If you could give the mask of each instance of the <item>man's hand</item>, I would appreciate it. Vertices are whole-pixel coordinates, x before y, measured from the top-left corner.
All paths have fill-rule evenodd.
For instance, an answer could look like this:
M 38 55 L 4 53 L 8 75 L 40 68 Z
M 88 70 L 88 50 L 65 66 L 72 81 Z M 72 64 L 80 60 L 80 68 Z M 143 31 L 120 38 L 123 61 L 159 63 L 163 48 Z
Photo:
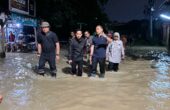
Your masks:
M 91 54 L 89 59 L 90 61 L 90 66 L 92 63 L 92 55 Z
M 72 60 L 69 60 L 68 63 L 71 64 L 72 62 Z
M 56 55 L 56 62 L 59 63 L 60 57 L 59 55 Z
M 37 56 L 40 57 L 40 53 L 37 53 Z
M 101 35 L 106 38 L 107 38 L 107 35 L 104 33 Z
M 2 102 L 3 98 L 0 94 L 0 104 Z
M 56 44 L 56 62 L 59 63 L 60 57 L 60 45 L 58 41 Z
M 123 56 L 122 54 L 122 60 L 126 59 L 125 58 L 124 54 Z
M 108 56 L 107 58 L 106 56 L 106 62 L 110 61 L 109 60 Z
M 42 47 L 41 44 L 38 44 L 38 47 L 37 56 L 40 57 L 42 51 Z

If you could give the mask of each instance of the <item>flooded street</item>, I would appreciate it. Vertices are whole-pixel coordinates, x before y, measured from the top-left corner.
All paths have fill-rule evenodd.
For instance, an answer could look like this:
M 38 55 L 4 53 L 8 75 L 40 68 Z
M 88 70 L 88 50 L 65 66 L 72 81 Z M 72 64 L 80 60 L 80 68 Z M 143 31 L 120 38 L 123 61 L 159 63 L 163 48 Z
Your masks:
M 119 72 L 107 72 L 105 80 L 93 79 L 93 80 L 86 77 L 80 78 L 69 75 L 67 70 L 70 66 L 66 63 L 66 59 L 64 58 L 60 61 L 60 65 L 58 67 L 58 79 L 53 79 L 47 76 L 45 77 L 37 76 L 31 68 L 37 64 L 38 58 L 35 54 L 30 54 L 8 53 L 6 59 L 0 61 L 0 92 L 4 97 L 3 103 L 0 106 L 0 110 L 114 110 L 170 110 L 170 59 L 168 56 L 160 55 L 159 59 L 150 61 L 151 60 L 133 60 L 128 58 L 121 64 Z

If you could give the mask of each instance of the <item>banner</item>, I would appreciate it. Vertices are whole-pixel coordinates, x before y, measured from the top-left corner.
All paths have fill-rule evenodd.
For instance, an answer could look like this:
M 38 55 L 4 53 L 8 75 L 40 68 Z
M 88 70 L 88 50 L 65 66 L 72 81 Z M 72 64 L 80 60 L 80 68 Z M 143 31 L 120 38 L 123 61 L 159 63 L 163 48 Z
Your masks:
M 36 11 L 35 6 L 35 0 L 9 0 L 9 10 L 12 12 L 21 13 L 19 14 L 24 14 L 28 15 L 35 16 L 35 9 Z

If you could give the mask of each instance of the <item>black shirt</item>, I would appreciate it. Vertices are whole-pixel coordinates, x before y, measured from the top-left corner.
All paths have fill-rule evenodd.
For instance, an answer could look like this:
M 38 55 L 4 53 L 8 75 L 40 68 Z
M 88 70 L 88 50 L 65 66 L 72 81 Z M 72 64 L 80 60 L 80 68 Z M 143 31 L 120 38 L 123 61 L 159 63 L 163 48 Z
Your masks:
M 41 32 L 38 34 L 37 39 L 38 43 L 41 44 L 42 48 L 42 53 L 55 53 L 56 49 L 56 43 L 60 42 L 59 41 L 57 36 L 54 32 L 50 31 L 49 32 L 45 34 L 46 33 Z
M 84 38 L 76 39 L 78 38 L 73 38 L 71 42 L 69 54 L 69 59 L 74 61 L 78 61 L 83 60 L 83 57 L 85 45 L 86 43 Z

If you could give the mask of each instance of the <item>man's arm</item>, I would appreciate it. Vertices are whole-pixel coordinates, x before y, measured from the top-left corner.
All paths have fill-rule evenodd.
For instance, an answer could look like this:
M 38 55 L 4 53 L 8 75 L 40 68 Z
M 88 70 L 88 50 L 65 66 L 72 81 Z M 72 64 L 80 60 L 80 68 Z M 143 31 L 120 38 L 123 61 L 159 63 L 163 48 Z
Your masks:
M 105 37 L 107 40 L 108 42 L 109 40 L 108 36 L 104 33 L 102 34 L 104 38 Z
M 90 56 L 93 56 L 94 50 L 94 45 L 91 45 L 90 50 Z
M 40 43 L 38 43 L 38 54 L 40 55 L 42 52 L 42 47 Z
M 126 58 L 125 57 L 125 48 L 124 50 L 123 42 L 121 43 L 122 51 L 121 50 L 122 59 Z
M 0 94 L 0 104 L 2 102 L 3 98 Z
M 37 38 L 38 45 L 37 46 L 38 50 L 38 54 L 39 56 L 42 52 L 42 44 L 41 46 L 42 41 L 40 35 L 38 33 Z
M 73 41 L 70 42 L 69 50 L 68 55 L 69 53 L 68 58 L 68 60 L 72 60 L 72 54 L 73 50 L 72 52 L 73 48 L 72 47 L 73 43 L 72 45 Z
M 56 57 L 57 63 L 59 61 L 60 57 L 60 45 L 58 37 L 54 32 L 53 38 L 56 48 Z
M 68 63 L 71 64 L 72 62 L 72 58 L 73 46 L 73 41 L 71 41 L 70 44 L 69 48 L 69 52 L 67 53 L 69 53 L 68 58 Z
M 60 54 L 60 43 L 58 41 L 56 44 L 56 55 L 59 56 Z
M 92 64 L 92 57 L 94 53 L 94 45 L 91 45 L 90 52 L 90 64 Z
M 56 59 L 58 63 L 60 59 L 60 46 L 59 42 L 56 42 Z

